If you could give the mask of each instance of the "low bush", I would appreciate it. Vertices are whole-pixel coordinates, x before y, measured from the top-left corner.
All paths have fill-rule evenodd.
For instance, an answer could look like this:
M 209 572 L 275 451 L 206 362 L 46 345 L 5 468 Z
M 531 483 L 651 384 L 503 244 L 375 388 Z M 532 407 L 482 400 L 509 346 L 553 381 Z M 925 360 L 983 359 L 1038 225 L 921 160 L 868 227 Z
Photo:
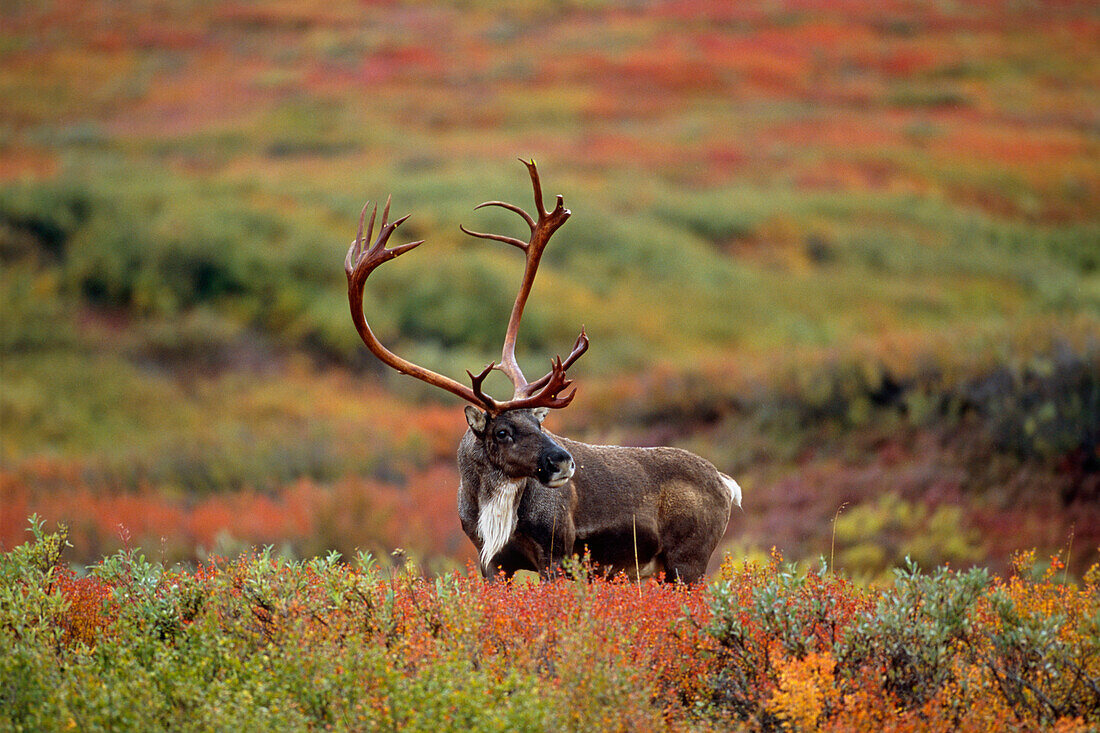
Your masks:
M 338 554 L 289 562 L 266 549 L 231 560 L 217 559 L 191 570 L 164 567 L 131 548 L 109 556 L 80 578 L 61 563 L 66 530 L 48 533 L 32 519 L 33 540 L 0 557 L 0 726 L 10 729 L 151 730 L 247 729 L 704 730 L 733 727 L 760 730 L 1090 729 L 1100 723 L 1100 586 L 1100 570 L 1092 569 L 1081 584 L 1067 582 L 1059 562 L 1037 571 L 1032 556 L 1021 555 L 1011 578 L 995 579 L 982 570 L 921 572 L 913 565 L 899 572 L 892 588 L 863 589 L 819 566 L 804 570 L 775 556 L 769 564 L 725 564 L 713 584 L 689 588 L 585 577 L 580 581 L 486 583 L 471 575 L 424 576 L 406 561 L 385 566 L 363 553 L 344 563 Z

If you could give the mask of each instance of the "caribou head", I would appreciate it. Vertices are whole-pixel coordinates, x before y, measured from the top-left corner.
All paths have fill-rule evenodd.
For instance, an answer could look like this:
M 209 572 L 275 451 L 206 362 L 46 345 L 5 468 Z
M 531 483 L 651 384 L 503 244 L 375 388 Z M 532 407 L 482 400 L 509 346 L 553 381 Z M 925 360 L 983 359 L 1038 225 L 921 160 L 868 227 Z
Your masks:
M 469 427 L 490 463 L 509 479 L 533 478 L 548 486 L 556 488 L 565 484 L 574 475 L 575 463 L 571 454 L 542 429 L 542 422 L 548 412 L 548 408 L 514 409 L 493 416 L 469 405 L 465 410 Z

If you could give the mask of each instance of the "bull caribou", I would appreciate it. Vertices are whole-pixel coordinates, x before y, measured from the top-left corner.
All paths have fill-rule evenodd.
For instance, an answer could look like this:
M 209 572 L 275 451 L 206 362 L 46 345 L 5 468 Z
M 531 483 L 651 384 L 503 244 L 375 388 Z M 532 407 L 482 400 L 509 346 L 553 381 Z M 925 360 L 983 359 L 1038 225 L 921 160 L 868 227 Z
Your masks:
M 704 459 L 687 451 L 668 447 L 645 448 L 591 445 L 559 437 L 542 428 L 549 410 L 567 407 L 577 392 L 566 372 L 590 347 L 583 327 L 568 357 L 552 359 L 550 372 L 528 383 L 516 359 L 515 348 L 520 323 L 543 252 L 552 235 L 571 216 L 560 194 L 552 211 L 546 211 L 535 161 L 524 162 L 532 180 L 537 218 L 515 204 L 489 200 L 474 208 L 500 207 L 521 216 L 531 231 L 528 240 L 461 229 L 470 236 L 506 243 L 524 252 L 526 262 L 523 277 L 507 326 L 500 363 L 492 362 L 476 375 L 468 371 L 469 386 L 405 360 L 384 347 L 370 329 L 363 308 L 365 282 L 374 268 L 423 244 L 423 239 L 387 249 L 388 238 L 409 216 L 389 221 L 390 202 L 387 198 L 377 237 L 372 241 L 378 206 L 373 207 L 364 237 L 364 222 L 369 204 L 362 211 L 357 235 L 344 261 L 352 319 L 367 348 L 388 367 L 455 394 L 470 404 L 464 409 L 468 427 L 458 447 L 458 510 L 462 528 L 478 550 L 480 571 L 487 579 L 531 569 L 547 577 L 561 568 L 564 558 L 587 552 L 599 571 L 643 577 L 661 573 L 666 581 L 692 583 L 703 577 L 710 557 L 725 530 L 732 506 L 742 504 L 739 484 Z M 499 402 L 483 391 L 485 378 L 495 369 L 507 376 L 514 386 L 513 398 Z

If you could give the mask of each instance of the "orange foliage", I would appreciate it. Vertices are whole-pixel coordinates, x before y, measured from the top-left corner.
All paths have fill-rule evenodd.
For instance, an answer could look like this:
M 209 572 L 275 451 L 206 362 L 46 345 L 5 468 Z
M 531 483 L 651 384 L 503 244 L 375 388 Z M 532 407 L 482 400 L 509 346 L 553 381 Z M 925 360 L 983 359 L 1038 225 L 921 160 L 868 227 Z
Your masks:
M 169 572 L 161 576 L 154 596 L 175 601 L 182 625 L 204 614 L 216 628 L 231 628 L 273 649 L 288 644 L 327 649 L 354 636 L 356 648 L 374 644 L 394 668 L 412 676 L 457 654 L 501 679 L 518 670 L 533 672 L 557 689 L 572 688 L 593 671 L 585 665 L 610 665 L 630 689 L 646 691 L 636 702 L 655 711 L 662 723 L 676 729 L 704 711 L 713 724 L 740 728 L 851 731 L 990 730 L 1043 728 L 1062 731 L 1089 730 L 1100 708 L 1083 697 L 1080 679 L 1100 679 L 1100 660 L 1089 655 L 1097 640 L 1088 637 L 1089 620 L 1097 610 L 1097 568 L 1082 587 L 1061 584 L 1059 562 L 1053 562 L 1040 577 L 1032 579 L 1029 556 L 1020 556 L 1018 575 L 986 585 L 969 608 L 965 642 L 939 650 L 952 658 L 948 675 L 926 701 L 914 703 L 898 697 L 888 684 L 889 668 L 863 653 L 859 644 L 879 645 L 901 630 L 883 620 L 898 601 L 895 591 L 867 591 L 816 570 L 793 582 L 777 554 L 771 567 L 726 564 L 721 573 L 729 584 L 689 588 L 616 579 L 554 580 L 537 583 L 487 582 L 468 574 L 425 579 L 411 567 L 395 570 L 388 578 L 340 565 L 272 563 L 267 557 L 251 556 L 201 565 L 194 573 Z M 1083 711 L 1081 716 L 1014 700 L 996 671 L 1013 657 L 997 638 L 1005 619 L 992 611 L 1002 596 L 1042 624 L 1059 618 L 1062 645 L 1037 650 L 1049 664 L 1065 664 L 1065 653 L 1082 655 L 1079 676 L 1032 676 L 1035 693 Z M 66 644 L 92 644 L 120 632 L 110 590 L 132 582 L 122 575 L 111 583 L 61 573 L 57 587 L 70 604 L 60 622 Z M 916 624 L 929 623 L 919 600 L 901 609 Z M 370 705 L 386 706 L 386 692 L 373 690 Z M 948 575 L 937 581 L 946 593 L 958 579 Z M 1024 630 L 1028 621 L 1011 621 Z
M 174 498 L 150 487 L 134 492 L 109 491 L 76 481 L 59 491 L 41 490 L 35 477 L 0 471 L 0 548 L 10 548 L 26 540 L 26 517 L 35 512 L 46 519 L 68 524 L 73 543 L 84 550 L 80 560 L 91 561 L 122 546 L 141 546 L 169 561 L 192 558 L 229 540 L 254 545 L 288 545 L 305 554 L 334 548 L 348 554 L 361 547 L 383 555 L 394 547 L 403 547 L 421 557 L 448 558 L 461 562 L 474 556 L 460 528 L 455 507 L 458 478 L 454 467 L 437 464 L 409 475 L 403 487 L 349 477 L 327 487 L 304 478 L 269 494 L 252 490 L 228 491 L 198 499 Z
M 835 677 L 836 663 L 828 652 L 812 652 L 801 658 L 791 658 L 781 657 L 776 664 L 778 673 L 778 684 L 770 699 L 769 709 L 786 724 L 796 729 L 805 730 L 816 728 L 826 709 L 830 697 L 835 697 Z
M 64 633 L 63 641 L 67 644 L 81 644 L 93 647 L 110 626 L 110 615 L 107 610 L 112 590 L 110 586 L 94 578 L 78 578 L 69 570 L 60 570 L 56 583 L 57 589 L 69 604 L 60 624 Z

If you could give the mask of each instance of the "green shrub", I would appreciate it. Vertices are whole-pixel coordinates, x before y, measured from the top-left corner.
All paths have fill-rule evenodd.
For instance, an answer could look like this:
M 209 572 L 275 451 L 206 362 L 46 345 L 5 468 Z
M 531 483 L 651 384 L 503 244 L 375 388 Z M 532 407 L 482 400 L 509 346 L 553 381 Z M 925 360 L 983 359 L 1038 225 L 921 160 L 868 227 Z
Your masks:
M 837 657 L 856 666 L 867 666 L 884 671 L 883 687 L 905 708 L 919 707 L 933 697 L 950 682 L 958 682 L 956 661 L 972 637 L 974 627 L 973 608 L 991 583 L 987 571 L 978 568 L 962 573 L 954 573 L 942 567 L 930 575 L 922 574 L 915 563 L 907 559 L 905 568 L 897 570 L 895 585 L 883 594 L 871 613 L 857 620 L 838 648 Z

